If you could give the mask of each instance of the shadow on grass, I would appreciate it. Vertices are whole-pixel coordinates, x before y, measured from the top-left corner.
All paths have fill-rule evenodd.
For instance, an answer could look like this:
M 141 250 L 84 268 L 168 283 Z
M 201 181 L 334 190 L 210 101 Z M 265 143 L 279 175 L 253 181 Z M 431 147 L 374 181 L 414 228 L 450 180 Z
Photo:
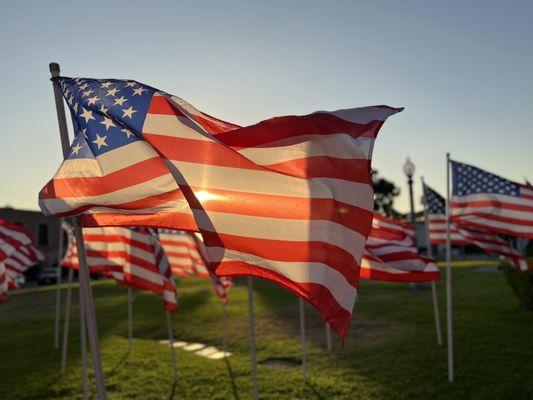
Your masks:
M 226 357 L 225 356 L 224 360 L 226 364 L 228 371 L 229 376 L 232 389 L 234 397 L 237 400 L 239 400 L 239 397 L 237 389 L 234 378 L 232 369 L 228 358 Z
M 170 400 L 174 399 L 174 398 L 176 391 L 177 385 L 177 381 L 178 380 L 174 379 L 171 389 L 170 395 L 169 395 L 168 399 Z

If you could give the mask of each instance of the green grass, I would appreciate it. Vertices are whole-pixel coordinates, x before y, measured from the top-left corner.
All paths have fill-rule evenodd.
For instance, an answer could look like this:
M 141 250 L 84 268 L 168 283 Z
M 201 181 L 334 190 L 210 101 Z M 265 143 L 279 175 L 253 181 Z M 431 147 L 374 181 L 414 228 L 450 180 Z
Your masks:
M 302 382 L 300 368 L 284 369 L 263 365 L 258 368 L 261 399 L 533 399 L 533 315 L 521 308 L 499 272 L 480 272 L 465 267 L 454 270 L 456 383 L 447 383 L 446 348 L 436 346 L 430 291 L 411 291 L 408 285 L 362 282 L 359 300 L 350 331 L 343 349 L 337 343 L 332 354 L 325 350 L 325 328 L 315 310 L 307 307 L 309 347 L 309 385 Z M 136 293 L 134 304 L 134 340 L 132 352 L 128 352 L 126 290 L 111 282 L 98 282 L 93 286 L 104 369 L 109 399 L 251 399 L 251 389 L 246 290 L 240 280 L 230 293 L 229 314 L 229 350 L 234 353 L 227 364 L 224 360 L 212 361 L 178 349 L 179 382 L 174 386 L 171 377 L 171 358 L 169 349 L 156 341 L 166 338 L 166 327 L 160 298 L 148 293 Z M 0 399 L 80 399 L 80 351 L 77 314 L 73 316 L 72 332 L 67 375 L 59 377 L 60 351 L 52 348 L 53 319 L 55 292 L 52 288 L 12 293 L 8 302 L 0 307 Z M 257 280 L 255 293 L 257 346 L 259 362 L 270 357 L 300 361 L 297 303 L 294 296 L 273 284 Z M 174 334 L 177 339 L 205 343 L 221 347 L 221 306 L 207 281 L 191 280 L 179 284 L 180 309 L 174 321 Z M 443 326 L 445 321 L 443 284 L 438 284 Z M 95 388 L 91 379 L 91 396 L 95 399 Z

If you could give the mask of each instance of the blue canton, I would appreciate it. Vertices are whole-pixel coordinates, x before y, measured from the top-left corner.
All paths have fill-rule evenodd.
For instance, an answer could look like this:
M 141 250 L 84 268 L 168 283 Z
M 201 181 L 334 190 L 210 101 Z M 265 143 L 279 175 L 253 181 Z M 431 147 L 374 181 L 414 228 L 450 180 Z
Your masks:
M 429 214 L 445 214 L 445 201 L 443 197 L 435 191 L 429 187 L 430 186 L 425 185 L 425 193 L 427 205 L 428 210 Z
M 54 80 L 60 89 L 69 106 L 74 130 L 74 139 L 68 154 L 68 159 L 92 158 L 131 143 L 142 139 L 142 129 L 151 100 L 156 90 L 134 81 L 107 79 L 101 80 L 81 78 L 68 78 L 62 77 Z
M 503 178 L 470 165 L 452 161 L 453 195 L 460 196 L 475 194 L 497 194 L 520 197 L 520 185 L 516 183 Z

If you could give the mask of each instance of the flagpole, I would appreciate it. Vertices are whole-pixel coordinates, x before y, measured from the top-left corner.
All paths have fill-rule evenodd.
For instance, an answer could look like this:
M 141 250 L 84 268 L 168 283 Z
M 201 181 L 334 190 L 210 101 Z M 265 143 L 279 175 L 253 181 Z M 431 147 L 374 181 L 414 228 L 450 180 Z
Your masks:
M 329 323 L 326 322 L 326 346 L 328 351 L 330 352 L 332 351 L 332 347 L 331 328 L 329 324 Z
M 93 364 L 98 395 L 99 400 L 105 400 L 107 396 L 105 387 L 104 376 L 101 363 L 98 337 L 96 319 L 94 311 L 94 302 L 90 285 L 90 279 L 85 250 L 81 225 L 78 218 L 73 218 L 73 226 L 77 244 L 77 251 L 79 263 L 79 285 L 81 293 L 83 297 L 83 303 L 88 331 L 89 342 L 93 359 Z M 60 134 L 63 153 L 63 157 L 66 158 L 69 150 L 69 140 L 64 107 L 63 99 L 58 87 L 54 84 L 54 94 Z M 60 76 L 60 66 L 56 63 L 49 63 L 50 70 L 52 78 Z
M 172 318 L 171 314 L 169 311 L 165 311 L 166 316 L 168 333 L 169 345 L 171 350 L 173 365 L 173 373 L 174 381 L 177 382 L 178 380 L 177 364 L 176 357 L 176 352 L 175 350 L 173 337 Z
M 259 398 L 258 392 L 257 371 L 256 343 L 255 340 L 255 322 L 253 298 L 253 283 L 252 278 L 248 275 L 247 280 L 248 295 L 249 317 L 249 331 L 251 348 L 252 364 L 252 373 L 253 395 L 253 400 L 258 400 Z
M 61 359 L 61 375 L 64 375 L 66 369 L 67 353 L 68 349 L 69 331 L 70 320 L 71 308 L 72 286 L 73 278 L 73 269 L 71 265 L 68 272 L 68 282 L 66 299 L 65 308 L 65 312 L 63 332 L 62 356 Z
M 131 287 L 127 287 L 128 301 L 128 349 L 131 350 L 132 344 L 132 291 Z
M 452 286 L 451 255 L 451 244 L 450 221 L 451 216 L 450 197 L 450 156 L 448 152 L 446 156 L 447 192 L 446 203 L 446 299 L 447 321 L 447 343 L 448 365 L 448 378 L 449 382 L 454 382 L 454 366 L 453 343 L 453 334 L 452 295 Z
M 55 321 L 54 328 L 54 348 L 59 348 L 59 337 L 60 315 L 61 293 L 62 274 L 61 259 L 62 261 L 63 245 L 64 235 L 62 225 L 63 220 L 62 217 L 59 221 L 59 237 L 58 250 L 57 261 L 58 267 L 56 281 L 57 286 L 56 293 Z
M 435 327 L 438 345 L 442 347 L 442 335 L 440 323 L 440 317 L 436 287 L 436 281 L 431 281 L 432 300 L 433 304 L 435 323 Z M 427 205 L 427 198 L 425 182 L 423 177 L 421 177 L 421 180 L 423 191 L 425 223 L 426 238 L 427 244 L 427 254 L 429 258 L 433 258 L 432 249 L 430 238 L 429 227 L 429 213 Z
M 223 300 L 223 347 L 224 357 L 227 357 L 227 302 Z
M 83 298 L 81 291 L 79 291 L 79 307 L 80 329 L 81 355 L 82 367 L 82 380 L 83 400 L 88 400 L 88 380 L 87 357 L 87 335 L 85 315 L 84 311 Z
M 299 296 L 299 306 L 300 328 L 301 340 L 302 362 L 302 370 L 303 378 L 304 382 L 307 382 L 307 348 L 306 343 L 305 320 L 305 305 L 303 299 Z

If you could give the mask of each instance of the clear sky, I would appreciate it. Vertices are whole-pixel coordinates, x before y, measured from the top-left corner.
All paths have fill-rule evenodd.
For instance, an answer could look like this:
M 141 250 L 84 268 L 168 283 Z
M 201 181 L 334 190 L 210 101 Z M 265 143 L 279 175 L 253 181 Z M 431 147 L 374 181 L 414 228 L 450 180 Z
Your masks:
M 0 204 L 36 210 L 38 191 L 55 172 L 62 157 L 47 63 L 58 61 L 65 76 L 134 79 L 182 97 L 206 113 L 240 124 L 248 124 L 275 116 L 378 104 L 407 107 L 386 123 L 375 146 L 374 165 L 382 175 L 402 186 L 398 207 L 406 211 L 408 202 L 402 165 L 408 155 L 417 166 L 415 196 L 420 197 L 419 175 L 441 192 L 445 186 L 445 154 L 518 181 L 533 180 L 533 2 L 529 1 L 259 1 L 89 1 L 13 1 L 0 4 L 0 127 Z

